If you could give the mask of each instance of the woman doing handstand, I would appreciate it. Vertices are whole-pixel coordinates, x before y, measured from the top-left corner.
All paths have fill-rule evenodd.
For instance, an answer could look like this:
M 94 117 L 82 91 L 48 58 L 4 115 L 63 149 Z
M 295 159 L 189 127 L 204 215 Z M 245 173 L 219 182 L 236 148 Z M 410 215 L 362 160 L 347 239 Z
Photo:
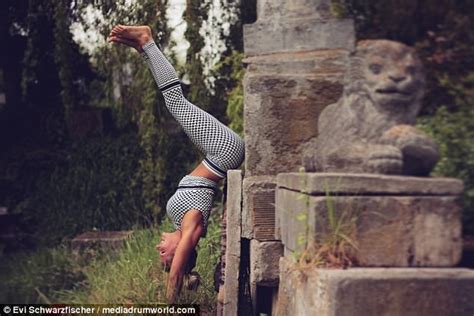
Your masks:
M 185 273 L 189 273 L 194 267 L 197 255 L 195 250 L 200 238 L 205 234 L 215 192 L 218 188 L 217 183 L 226 176 L 226 171 L 240 166 L 244 158 L 244 143 L 239 136 L 212 116 L 191 103 L 184 97 L 178 77 L 173 67 L 166 59 L 153 40 L 150 27 L 145 26 L 131 26 L 117 25 L 112 30 L 107 41 L 122 44 L 135 48 L 143 57 L 149 67 L 159 89 L 163 95 L 167 109 L 180 124 L 190 139 L 207 157 L 189 174 L 180 181 L 177 190 L 167 203 L 167 214 L 173 222 L 176 230 L 171 233 L 163 233 L 161 241 L 157 248 L 160 254 L 160 261 L 169 271 L 166 296 L 169 303 L 173 303 L 179 295 Z

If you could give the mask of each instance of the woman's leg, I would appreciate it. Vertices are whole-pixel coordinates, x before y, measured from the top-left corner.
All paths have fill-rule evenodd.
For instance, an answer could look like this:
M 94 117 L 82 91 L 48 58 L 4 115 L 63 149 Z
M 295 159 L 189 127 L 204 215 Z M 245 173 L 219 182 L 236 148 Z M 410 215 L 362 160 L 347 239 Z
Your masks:
M 184 97 L 178 77 L 174 69 L 156 45 L 154 41 L 151 41 L 142 46 L 143 52 L 142 54 L 146 61 L 160 90 L 163 94 L 166 106 L 175 119 L 180 123 L 186 133 L 192 141 L 206 156 L 203 163 L 208 169 L 219 177 L 224 178 L 227 170 L 239 167 L 243 160 L 244 156 L 244 144 L 242 139 L 234 132 L 211 115 L 191 103 Z

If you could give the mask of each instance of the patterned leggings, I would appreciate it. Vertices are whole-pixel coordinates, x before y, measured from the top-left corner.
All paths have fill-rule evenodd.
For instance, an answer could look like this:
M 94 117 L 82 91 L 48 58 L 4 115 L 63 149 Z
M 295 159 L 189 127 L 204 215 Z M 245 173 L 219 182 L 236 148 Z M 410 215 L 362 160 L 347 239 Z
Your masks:
M 191 103 L 184 97 L 178 77 L 175 70 L 158 48 L 154 41 L 150 41 L 142 47 L 144 51 L 142 55 L 148 65 L 157 84 L 163 95 L 166 107 L 183 128 L 185 132 L 191 140 L 206 156 L 202 163 L 210 171 L 221 178 L 225 178 L 227 169 L 238 168 L 244 159 L 244 144 L 242 139 L 234 132 L 211 115 Z M 181 181 L 176 192 L 169 200 L 167 206 L 167 213 L 175 224 L 176 229 L 180 229 L 182 218 L 189 209 L 196 209 L 202 212 L 204 227 L 207 227 L 207 222 L 217 184 L 207 178 L 192 176 L 186 176 Z

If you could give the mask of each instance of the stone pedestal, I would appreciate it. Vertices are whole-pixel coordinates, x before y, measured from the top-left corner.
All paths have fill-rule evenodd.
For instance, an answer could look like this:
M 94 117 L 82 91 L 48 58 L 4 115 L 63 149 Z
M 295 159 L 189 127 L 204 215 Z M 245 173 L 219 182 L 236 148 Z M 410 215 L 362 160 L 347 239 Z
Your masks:
M 378 316 L 382 315 L 399 316 L 458 316 L 471 315 L 474 308 L 474 271 L 469 269 L 437 268 L 353 268 L 345 270 L 337 269 L 320 269 L 296 264 L 283 257 L 280 262 L 280 284 L 276 315 L 361 316 Z
M 462 252 L 461 219 L 458 198 L 462 190 L 462 181 L 455 179 L 437 179 L 369 174 L 288 173 L 277 175 L 276 211 L 277 223 L 286 256 L 300 253 L 313 245 L 320 245 L 336 235 L 348 237 L 355 245 L 349 251 L 360 266 L 382 266 L 401 267 L 418 266 L 422 267 L 453 266 L 459 262 Z

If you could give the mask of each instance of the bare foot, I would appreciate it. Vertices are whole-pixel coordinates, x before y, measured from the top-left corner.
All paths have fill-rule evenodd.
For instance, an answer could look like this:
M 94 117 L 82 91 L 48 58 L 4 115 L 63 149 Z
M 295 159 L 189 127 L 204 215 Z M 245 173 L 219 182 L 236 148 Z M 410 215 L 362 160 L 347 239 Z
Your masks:
M 143 50 L 139 44 L 135 41 L 134 41 L 117 36 L 111 35 L 109 35 L 108 41 L 111 42 L 116 43 L 123 44 L 130 47 L 136 49 L 140 54 Z
M 152 39 L 152 35 L 150 27 L 146 26 L 135 26 L 117 25 L 111 30 L 110 36 L 114 36 L 135 42 L 141 47 Z

